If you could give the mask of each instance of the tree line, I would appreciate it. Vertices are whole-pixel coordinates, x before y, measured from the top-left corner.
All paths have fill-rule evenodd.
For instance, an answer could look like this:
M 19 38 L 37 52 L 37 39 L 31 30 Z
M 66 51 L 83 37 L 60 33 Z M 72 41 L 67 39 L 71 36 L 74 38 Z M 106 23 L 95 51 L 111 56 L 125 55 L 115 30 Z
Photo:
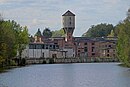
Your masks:
M 63 29 L 52 31 L 48 28 L 45 28 L 41 34 L 41 32 L 39 28 L 35 35 L 38 36 L 49 37 L 47 38 L 54 37 L 60 37 L 65 36 L 64 30 Z
M 19 24 L 13 20 L 11 22 L 10 20 L 6 21 L 1 18 L 0 19 L 0 67 L 4 67 L 13 65 L 17 65 L 15 61 L 14 60 L 15 57 L 18 57 L 19 58 L 18 65 L 22 64 L 21 60 L 22 60 L 21 58 L 22 52 L 25 48 L 29 41 L 29 40 L 28 36 L 29 38 L 28 30 L 26 26 L 23 27 Z

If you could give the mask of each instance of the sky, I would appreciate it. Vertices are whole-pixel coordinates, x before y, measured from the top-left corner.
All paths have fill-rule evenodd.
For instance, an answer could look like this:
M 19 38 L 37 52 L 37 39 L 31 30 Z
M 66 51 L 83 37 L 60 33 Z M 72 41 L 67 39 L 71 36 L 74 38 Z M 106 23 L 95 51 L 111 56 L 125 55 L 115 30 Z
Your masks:
M 73 35 L 76 36 L 80 36 L 88 30 L 92 25 L 96 25 L 102 23 L 107 23 L 115 25 L 117 24 L 124 19 L 125 19 L 126 15 L 127 12 L 130 7 L 130 0 L 0 0 L 0 12 L 5 20 L 14 20 L 23 26 L 27 26 L 31 35 L 34 35 L 37 31 L 37 30 L 39 27 L 42 32 L 46 27 L 53 31 L 56 30 L 58 30 L 62 28 L 62 20 L 61 22 L 62 14 L 63 14 L 68 10 L 72 11 L 76 16 L 76 27 Z

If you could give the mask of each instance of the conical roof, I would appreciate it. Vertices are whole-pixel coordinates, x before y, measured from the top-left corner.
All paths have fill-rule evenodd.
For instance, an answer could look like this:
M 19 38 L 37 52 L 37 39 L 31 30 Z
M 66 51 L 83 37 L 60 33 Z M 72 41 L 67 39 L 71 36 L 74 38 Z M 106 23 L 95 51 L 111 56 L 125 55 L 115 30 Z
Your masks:
M 36 32 L 35 36 L 42 36 L 40 29 L 38 29 L 37 34 Z
M 75 14 L 68 10 L 68 11 L 63 14 L 62 16 L 75 16 Z

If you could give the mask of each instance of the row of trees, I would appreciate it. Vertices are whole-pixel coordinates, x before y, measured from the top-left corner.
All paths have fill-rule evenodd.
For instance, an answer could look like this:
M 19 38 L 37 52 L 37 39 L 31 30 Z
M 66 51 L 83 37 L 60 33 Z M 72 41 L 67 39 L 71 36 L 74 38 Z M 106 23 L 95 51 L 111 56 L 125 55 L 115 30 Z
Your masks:
M 111 24 L 101 23 L 102 24 L 93 25 L 89 28 L 87 32 L 82 35 L 84 37 L 105 37 L 109 36 L 111 32 L 114 32 L 112 31 L 116 28 Z
M 27 27 L 26 26 L 24 27 L 20 26 L 20 24 L 19 24 L 14 21 L 4 21 L 1 17 L 0 24 L 0 67 L 7 66 L 9 66 L 15 63 L 14 62 L 12 59 L 18 55 L 19 59 L 20 60 L 21 60 L 21 58 L 22 52 L 25 48 L 29 41 L 28 35 L 29 36 Z M 19 60 L 19 64 L 21 64 L 21 61 L 20 62 Z
M 41 32 L 39 28 L 37 32 L 35 35 L 39 36 L 50 37 L 48 38 L 53 37 L 61 37 L 65 35 L 64 30 L 63 29 L 52 31 L 48 28 L 45 28 L 41 34 Z

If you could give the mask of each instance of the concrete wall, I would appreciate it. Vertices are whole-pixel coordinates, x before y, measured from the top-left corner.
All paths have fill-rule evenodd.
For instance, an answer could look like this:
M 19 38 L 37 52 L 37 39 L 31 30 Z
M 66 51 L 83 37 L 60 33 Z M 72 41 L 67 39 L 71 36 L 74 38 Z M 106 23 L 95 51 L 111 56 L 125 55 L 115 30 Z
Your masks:
M 25 49 L 22 54 L 22 58 L 27 58 L 25 57 L 30 58 L 39 58 L 44 57 L 45 58 L 49 58 L 50 54 L 49 56 L 49 49 Z M 43 54 L 44 52 L 44 56 Z
M 74 49 L 64 49 L 64 51 L 68 51 L 66 53 L 66 57 L 68 58 L 75 57 L 75 53 Z

